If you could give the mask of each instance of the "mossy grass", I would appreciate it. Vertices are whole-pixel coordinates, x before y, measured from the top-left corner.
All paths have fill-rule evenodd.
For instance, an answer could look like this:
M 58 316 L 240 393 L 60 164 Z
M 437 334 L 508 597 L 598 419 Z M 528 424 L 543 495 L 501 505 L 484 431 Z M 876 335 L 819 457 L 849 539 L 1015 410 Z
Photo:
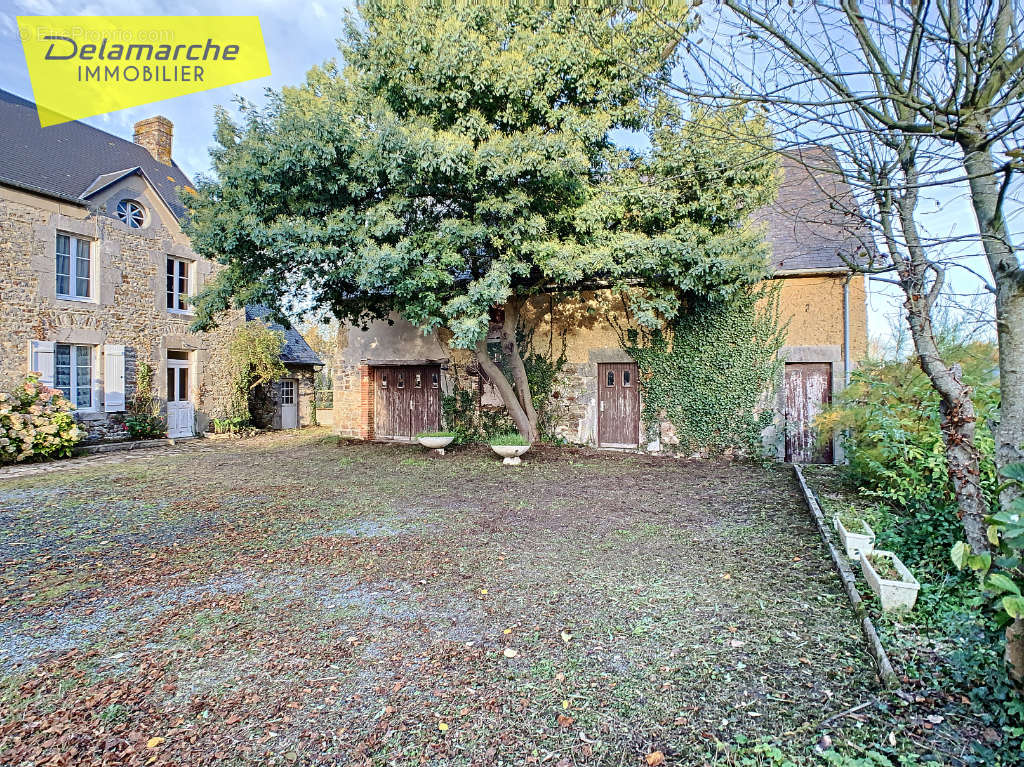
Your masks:
M 416 435 L 416 439 L 427 438 L 444 438 L 451 437 L 453 438 L 457 435 L 451 431 L 428 431 L 424 432 L 421 432 Z
M 522 435 L 517 432 L 506 432 L 493 435 L 488 440 L 488 444 L 496 446 L 527 446 L 531 444 Z

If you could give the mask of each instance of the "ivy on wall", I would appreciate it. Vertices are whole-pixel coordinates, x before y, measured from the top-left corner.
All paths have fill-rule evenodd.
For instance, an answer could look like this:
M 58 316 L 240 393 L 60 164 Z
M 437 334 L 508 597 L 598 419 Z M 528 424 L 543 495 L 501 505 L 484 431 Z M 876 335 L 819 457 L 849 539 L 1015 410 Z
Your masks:
M 284 333 L 270 329 L 260 321 L 254 320 L 237 327 L 230 338 L 228 349 L 232 370 L 230 416 L 228 420 L 239 426 L 249 426 L 253 416 L 253 398 L 258 387 L 287 375 L 287 370 L 279 358 L 284 344 Z
M 784 343 L 786 329 L 780 325 L 778 285 L 763 285 L 747 289 L 728 302 L 695 301 L 667 330 L 646 332 L 628 330 L 622 347 L 637 361 L 644 402 L 642 417 L 646 424 L 654 425 L 667 420 L 674 426 L 680 452 L 718 454 L 735 448 L 751 456 L 762 453 L 761 432 L 772 422 L 773 402 L 784 364 L 777 354 Z

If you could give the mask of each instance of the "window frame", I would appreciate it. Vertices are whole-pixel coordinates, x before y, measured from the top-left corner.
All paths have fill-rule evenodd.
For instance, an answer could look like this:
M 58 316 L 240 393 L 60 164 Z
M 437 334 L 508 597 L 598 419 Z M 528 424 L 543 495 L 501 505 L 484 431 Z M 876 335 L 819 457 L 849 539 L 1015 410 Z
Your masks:
M 131 229 L 141 229 L 145 227 L 148 222 L 148 211 L 141 203 L 134 199 L 125 198 L 118 201 L 115 205 L 115 217 L 122 223 Z M 134 206 L 140 218 L 138 225 L 131 223 L 137 219 L 133 216 L 129 206 Z M 122 206 L 124 206 L 124 217 L 122 217 Z
M 189 259 L 171 255 L 166 255 L 164 275 L 165 279 L 164 302 L 167 312 L 172 314 L 193 315 L 194 309 L 186 302 L 184 307 L 179 307 L 182 295 L 188 298 L 194 296 L 194 270 L 195 262 Z M 180 287 L 181 274 L 179 270 L 182 263 L 185 268 L 185 293 L 181 294 Z M 166 288 L 166 280 L 169 276 L 172 280 L 171 290 Z M 170 273 L 168 268 L 172 262 L 176 265 L 174 273 Z M 173 305 L 167 305 L 170 301 Z
M 60 300 L 95 303 L 97 300 L 94 280 L 96 270 L 94 266 L 93 249 L 94 240 L 64 231 L 57 231 L 54 240 L 54 288 L 56 298 Z M 79 272 L 81 257 L 78 250 L 83 243 L 87 247 L 87 253 L 86 262 L 88 271 L 85 277 L 86 289 L 86 295 L 79 295 L 77 291 L 79 282 L 82 278 Z M 59 260 L 62 256 L 68 258 L 68 273 L 64 275 L 59 271 Z M 61 237 L 67 238 L 69 245 L 68 253 L 61 253 L 59 249 L 59 242 Z M 62 275 L 67 277 L 69 292 L 61 292 L 60 283 Z
M 281 394 L 280 403 L 283 406 L 291 406 L 297 404 L 297 383 L 295 379 L 281 379 L 280 396 Z
M 75 404 L 75 411 L 81 413 L 98 412 L 97 394 L 95 385 L 97 356 L 95 346 L 85 344 L 63 343 L 54 343 L 54 373 L 53 388 L 60 390 L 71 403 Z M 89 364 L 87 378 L 84 384 L 89 396 L 89 405 L 83 406 L 78 404 L 78 394 L 83 384 L 79 379 L 81 366 L 78 362 L 78 349 L 83 349 L 87 351 Z M 68 392 L 58 385 L 58 369 L 64 367 L 58 363 L 61 347 L 68 349 Z

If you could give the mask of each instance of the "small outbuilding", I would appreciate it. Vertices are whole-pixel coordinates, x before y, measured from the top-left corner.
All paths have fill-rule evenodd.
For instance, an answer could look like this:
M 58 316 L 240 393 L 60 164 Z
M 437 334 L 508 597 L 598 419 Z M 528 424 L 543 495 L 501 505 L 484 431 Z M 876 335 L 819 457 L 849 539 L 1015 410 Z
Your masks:
M 245 321 L 260 320 L 272 330 L 280 332 L 285 336 L 280 358 L 289 374 L 261 388 L 254 397 L 251 408 L 254 424 L 260 428 L 283 429 L 294 429 L 314 424 L 314 380 L 318 368 L 323 367 L 324 363 L 295 328 L 288 328 L 270 319 L 271 309 L 261 305 L 245 306 Z

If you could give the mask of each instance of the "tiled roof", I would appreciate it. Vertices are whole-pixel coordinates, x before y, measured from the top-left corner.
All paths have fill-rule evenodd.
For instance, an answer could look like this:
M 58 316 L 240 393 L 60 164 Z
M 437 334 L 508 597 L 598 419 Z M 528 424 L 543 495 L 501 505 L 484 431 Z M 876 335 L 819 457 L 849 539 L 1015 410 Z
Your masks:
M 159 162 L 143 147 L 78 121 L 41 128 L 34 103 L 0 89 L 0 182 L 65 200 L 82 202 L 90 195 L 132 171 L 143 174 L 175 215 L 180 218 L 186 213 L 175 189 L 192 186 L 191 181 L 176 164 L 168 166 Z
M 297 330 L 293 328 L 286 328 L 280 324 L 267 319 L 271 315 L 271 311 L 268 307 L 261 305 L 246 305 L 245 310 L 246 321 L 261 319 L 271 329 L 284 333 L 285 342 L 280 357 L 283 363 L 298 364 L 323 365 L 323 362 Z
M 754 213 L 752 220 L 768 224 L 767 238 L 773 247 L 772 266 L 777 271 L 800 270 L 849 270 L 848 261 L 864 261 L 864 252 L 874 250 L 869 229 L 861 215 L 850 186 L 842 174 L 841 167 L 833 150 L 822 146 L 806 146 L 779 157 L 783 175 L 777 199 L 774 203 Z

